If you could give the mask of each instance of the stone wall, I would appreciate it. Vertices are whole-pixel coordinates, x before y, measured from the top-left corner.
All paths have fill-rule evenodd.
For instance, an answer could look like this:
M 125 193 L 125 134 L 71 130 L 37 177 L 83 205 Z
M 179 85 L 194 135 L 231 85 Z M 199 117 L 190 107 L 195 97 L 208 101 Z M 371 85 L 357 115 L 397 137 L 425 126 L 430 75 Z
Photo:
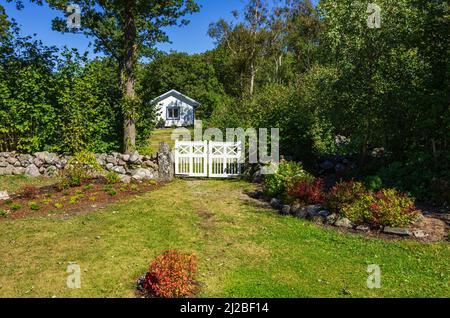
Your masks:
M 154 180 L 171 181 L 173 177 L 173 164 L 172 155 L 168 146 L 166 143 L 162 143 L 159 153 L 149 156 L 144 156 L 136 152 L 129 154 L 112 153 L 110 154 L 96 154 L 97 160 L 104 170 L 104 172 L 113 171 L 120 175 L 122 180 L 128 182 L 132 180 Z M 0 155 L 0 175 L 26 175 L 32 177 L 44 176 L 49 177 L 58 175 L 66 166 L 70 158 L 68 155 L 45 152 L 39 152 L 32 154 L 25 154 L 14 152 L 2 152 Z

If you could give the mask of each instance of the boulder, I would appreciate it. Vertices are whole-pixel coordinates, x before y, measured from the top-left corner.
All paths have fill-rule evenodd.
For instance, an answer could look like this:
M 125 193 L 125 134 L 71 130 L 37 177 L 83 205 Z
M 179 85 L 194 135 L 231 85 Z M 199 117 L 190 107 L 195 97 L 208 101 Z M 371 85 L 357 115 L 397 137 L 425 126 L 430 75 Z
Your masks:
M 334 225 L 338 218 L 338 215 L 336 214 L 332 214 L 328 216 L 327 215 L 326 222 L 327 224 Z
M 309 205 L 311 206 L 307 206 L 306 209 L 309 217 L 312 218 L 319 215 L 319 212 L 323 210 L 323 206 L 321 205 Z
M 119 175 L 119 177 L 122 183 L 127 184 L 131 183 L 131 177 L 127 175 Z
M 140 168 L 133 171 L 132 170 L 131 176 L 132 174 L 132 179 L 139 181 L 144 180 L 150 180 L 155 178 L 155 176 L 152 170 Z
M 291 214 L 296 217 L 302 219 L 306 218 L 308 214 L 307 208 L 298 204 L 296 204 L 292 206 L 291 210 Z
M 36 157 L 33 161 L 34 165 L 39 168 L 43 166 L 42 165 L 45 163 L 43 161 Z
M 354 224 L 349 219 L 344 217 L 339 217 L 334 224 L 335 226 L 345 228 L 353 228 Z
M 19 161 L 14 157 L 8 157 L 6 161 L 10 164 L 13 165 L 17 163 Z
M 284 215 L 288 215 L 290 214 L 291 206 L 289 205 L 283 205 L 283 207 L 281 209 L 281 214 Z
M 109 172 L 110 171 L 113 169 L 114 165 L 113 163 L 110 163 L 106 164 L 106 168 Z
M 15 175 L 20 175 L 25 173 L 25 168 L 24 168 L 20 166 L 21 167 L 14 167 L 12 170 L 12 174 Z
M 364 225 L 360 225 L 355 228 L 355 229 L 359 231 L 365 232 L 369 232 L 370 230 L 370 228 L 368 226 Z
M 123 160 L 126 162 L 130 160 L 130 155 L 126 154 L 125 153 L 122 157 L 122 161 Z
M 7 191 L 0 191 L 0 201 L 5 200 L 9 200 L 10 198 Z
M 164 142 L 162 142 L 159 149 L 158 156 L 158 170 L 159 180 L 163 181 L 164 182 L 169 182 L 173 180 L 174 174 L 174 167 L 172 155 L 170 148 L 168 144 Z
M 117 159 L 113 156 L 109 156 L 106 158 L 106 162 L 111 163 L 111 164 L 116 165 L 117 163 Z
M 124 167 L 122 166 L 116 166 L 111 169 L 111 170 L 119 174 L 123 174 L 122 175 L 126 174 L 126 171 Z
M 318 212 L 318 215 L 323 218 L 326 219 L 329 215 L 329 211 L 325 210 L 322 210 Z
M 136 151 L 132 152 L 130 155 L 129 162 L 134 163 L 135 163 L 140 160 L 140 157 L 138 152 Z
M 45 170 L 44 174 L 49 177 L 53 177 L 58 175 L 58 171 L 59 171 L 57 167 L 52 165 L 50 166 Z
M 25 174 L 31 177 L 36 177 L 40 176 L 40 173 L 38 167 L 34 164 L 30 164 L 25 170 Z
M 408 229 L 404 228 L 389 227 L 385 227 L 383 230 L 384 233 L 389 234 L 403 236 L 411 236 L 411 232 Z
M 282 207 L 282 205 L 281 200 L 280 200 L 276 198 L 272 198 L 270 202 L 270 206 L 271 204 L 272 208 L 277 209 L 281 209 Z

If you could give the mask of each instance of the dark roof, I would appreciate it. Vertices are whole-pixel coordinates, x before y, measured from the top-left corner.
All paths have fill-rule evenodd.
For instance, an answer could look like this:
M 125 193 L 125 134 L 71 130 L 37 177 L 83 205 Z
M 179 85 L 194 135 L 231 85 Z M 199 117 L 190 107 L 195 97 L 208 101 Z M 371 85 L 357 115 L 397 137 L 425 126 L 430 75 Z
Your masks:
M 157 103 L 171 96 L 175 97 L 180 100 L 181 100 L 186 103 L 193 106 L 193 107 L 197 107 L 201 105 L 200 103 L 189 97 L 173 89 L 169 91 L 152 100 L 151 102 L 152 104 Z

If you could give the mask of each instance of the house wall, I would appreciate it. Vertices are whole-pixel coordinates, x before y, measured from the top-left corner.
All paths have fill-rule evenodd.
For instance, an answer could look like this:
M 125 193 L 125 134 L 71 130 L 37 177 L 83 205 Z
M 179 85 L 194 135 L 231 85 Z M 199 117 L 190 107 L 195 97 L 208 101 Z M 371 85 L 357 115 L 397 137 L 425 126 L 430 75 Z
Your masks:
M 159 110 L 158 111 L 158 119 L 163 118 L 165 121 L 165 127 L 171 127 L 174 125 L 179 127 L 188 126 L 194 125 L 194 107 L 176 98 L 177 97 L 170 96 L 163 100 L 158 103 Z M 180 115 L 178 120 L 167 120 L 167 109 L 175 105 L 180 108 Z

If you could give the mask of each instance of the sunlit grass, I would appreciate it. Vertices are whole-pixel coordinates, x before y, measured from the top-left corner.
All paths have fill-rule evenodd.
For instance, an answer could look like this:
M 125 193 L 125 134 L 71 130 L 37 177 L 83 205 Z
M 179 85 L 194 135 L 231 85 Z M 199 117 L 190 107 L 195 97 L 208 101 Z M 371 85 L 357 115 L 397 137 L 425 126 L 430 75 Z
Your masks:
M 199 280 L 202 286 L 201 297 L 449 297 L 450 253 L 448 243 L 428 244 L 404 240 L 388 241 L 341 233 L 289 217 L 280 216 L 243 193 L 246 189 L 251 190 L 253 185 L 240 181 L 204 180 L 178 180 L 161 189 L 114 204 L 105 209 L 63 220 L 47 217 L 0 221 L 0 296 L 37 297 L 134 297 L 134 280 L 146 271 L 150 261 L 163 250 L 172 249 L 196 253 L 199 261 Z M 82 289 L 66 288 L 66 269 L 69 262 L 75 262 L 81 266 Z M 369 290 L 366 285 L 368 264 L 379 264 L 382 271 L 382 288 Z

